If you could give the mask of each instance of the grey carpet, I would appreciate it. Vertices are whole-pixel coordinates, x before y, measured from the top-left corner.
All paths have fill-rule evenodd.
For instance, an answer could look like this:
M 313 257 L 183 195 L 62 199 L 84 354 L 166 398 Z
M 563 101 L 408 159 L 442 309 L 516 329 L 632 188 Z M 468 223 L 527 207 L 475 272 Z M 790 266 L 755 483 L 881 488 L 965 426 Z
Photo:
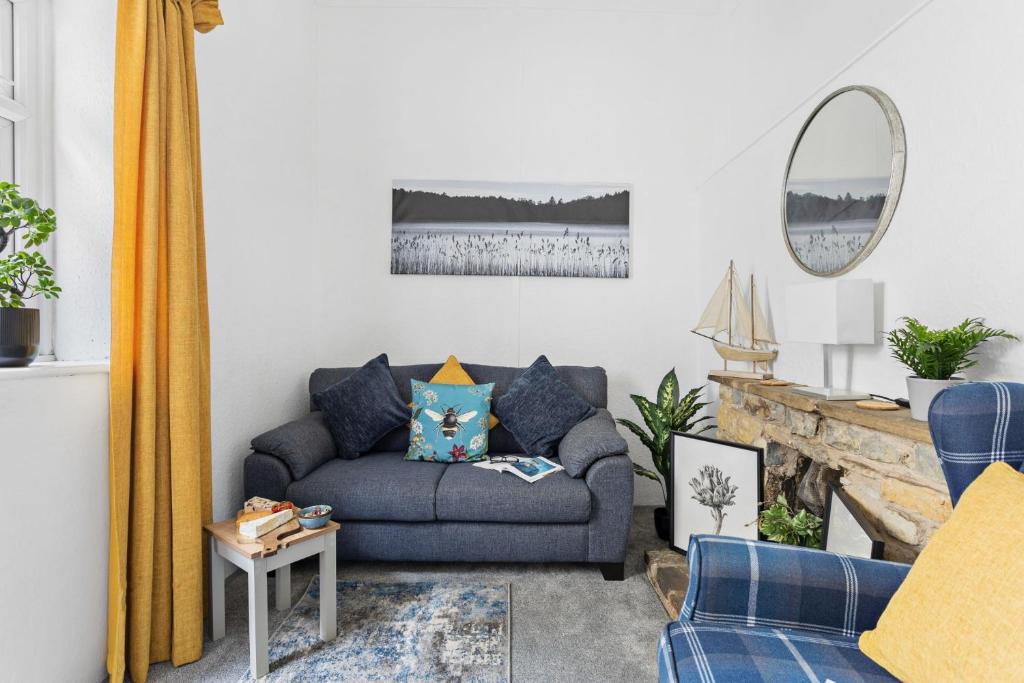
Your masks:
M 605 583 L 597 567 L 567 564 L 492 564 L 338 563 L 338 579 L 391 582 L 445 579 L 511 583 L 512 682 L 516 683 L 589 681 L 657 681 L 657 644 L 661 629 L 668 619 L 644 574 L 643 550 L 664 545 L 655 537 L 651 507 L 635 508 L 626 567 L 626 581 Z M 226 637 L 216 642 L 206 641 L 203 659 L 176 669 L 165 662 L 151 667 L 150 681 L 237 681 L 248 668 L 246 577 L 239 571 L 226 580 Z M 292 566 L 292 601 L 294 605 L 318 569 L 314 558 Z M 269 588 L 270 608 L 269 626 L 271 633 L 288 613 L 274 611 L 274 583 L 271 577 Z

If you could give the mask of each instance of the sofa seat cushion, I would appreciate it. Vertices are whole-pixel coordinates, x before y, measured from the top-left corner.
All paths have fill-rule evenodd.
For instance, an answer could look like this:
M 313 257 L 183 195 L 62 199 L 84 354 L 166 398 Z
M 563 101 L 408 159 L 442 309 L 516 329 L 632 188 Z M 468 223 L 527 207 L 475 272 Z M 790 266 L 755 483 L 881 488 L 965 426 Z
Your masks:
M 403 452 L 369 453 L 353 460 L 333 459 L 315 470 L 303 479 L 292 483 L 287 490 L 288 500 L 301 507 L 317 504 L 327 504 L 333 508 L 332 518 L 338 521 L 355 520 L 421 522 L 435 521 L 435 493 L 447 465 L 439 463 L 405 461 Z
M 658 652 L 660 683 L 680 683 L 688 681 L 717 681 L 721 683 L 773 683 L 781 681 L 835 681 L 867 683 L 882 683 L 896 680 L 859 650 L 856 637 L 823 634 L 783 628 L 723 625 L 684 620 L 668 624 L 663 631 Z
M 443 521 L 452 521 L 514 523 L 586 523 L 590 520 L 591 504 L 590 491 L 584 480 L 571 478 L 562 470 L 531 484 L 512 474 L 494 471 L 468 464 L 455 464 L 448 467 L 437 487 L 436 503 L 437 519 Z

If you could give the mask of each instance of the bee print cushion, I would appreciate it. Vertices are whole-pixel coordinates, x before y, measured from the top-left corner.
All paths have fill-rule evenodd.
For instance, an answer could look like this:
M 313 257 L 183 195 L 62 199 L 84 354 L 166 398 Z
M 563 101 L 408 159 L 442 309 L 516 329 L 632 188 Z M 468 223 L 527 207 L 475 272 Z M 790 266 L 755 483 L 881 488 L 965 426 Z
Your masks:
M 410 424 L 410 445 L 405 459 L 438 462 L 473 462 L 482 460 L 486 456 L 488 445 L 490 403 L 494 384 L 468 385 L 437 384 L 412 380 L 412 418 Z

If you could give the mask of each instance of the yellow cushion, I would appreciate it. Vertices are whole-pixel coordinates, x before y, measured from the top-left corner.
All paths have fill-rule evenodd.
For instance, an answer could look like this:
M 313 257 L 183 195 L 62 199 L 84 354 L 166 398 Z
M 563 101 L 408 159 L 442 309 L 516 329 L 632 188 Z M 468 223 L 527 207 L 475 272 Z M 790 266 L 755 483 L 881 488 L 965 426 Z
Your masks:
M 475 383 L 471 377 L 465 370 L 454 355 L 450 355 L 446 361 L 430 380 L 430 383 L 440 384 L 463 385 L 470 385 Z M 492 429 L 500 423 L 498 419 L 491 413 L 489 428 Z
M 1020 647 L 1024 639 L 1024 475 L 1003 462 L 992 464 L 968 487 L 948 521 L 934 534 L 880 618 L 876 628 L 860 635 L 860 650 L 902 681 L 1024 681 L 1024 656 Z

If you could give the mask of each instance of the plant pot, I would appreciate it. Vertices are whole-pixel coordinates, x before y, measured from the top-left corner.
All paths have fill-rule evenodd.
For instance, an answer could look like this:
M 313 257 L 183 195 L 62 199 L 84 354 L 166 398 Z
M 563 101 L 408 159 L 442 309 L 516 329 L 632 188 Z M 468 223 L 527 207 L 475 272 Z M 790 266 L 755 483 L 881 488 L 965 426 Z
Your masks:
M 670 521 L 669 512 L 666 507 L 658 507 L 654 509 L 654 522 L 656 531 L 659 539 L 666 541 L 670 541 Z
M 933 380 L 912 376 L 907 378 L 908 395 L 911 406 L 911 414 L 914 420 L 927 421 L 931 402 L 939 392 L 948 387 L 965 382 L 965 378 L 951 378 L 947 380 Z
M 39 310 L 32 308 L 0 308 L 0 367 L 21 367 L 29 365 L 38 355 L 39 345 Z

